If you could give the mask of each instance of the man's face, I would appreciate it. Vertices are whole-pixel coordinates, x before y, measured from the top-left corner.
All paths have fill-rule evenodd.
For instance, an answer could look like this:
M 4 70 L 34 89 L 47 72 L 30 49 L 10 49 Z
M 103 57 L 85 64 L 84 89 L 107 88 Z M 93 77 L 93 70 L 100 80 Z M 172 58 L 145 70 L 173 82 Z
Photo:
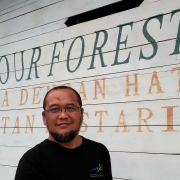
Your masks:
M 44 119 L 44 123 L 47 127 L 49 132 L 49 135 L 50 139 L 54 139 L 56 141 L 55 137 L 59 136 L 61 138 L 66 138 L 64 142 L 72 140 L 72 138 L 69 139 L 71 140 L 66 140 L 68 135 L 74 138 L 78 133 L 82 122 L 83 110 L 82 108 L 77 108 L 77 110 L 73 112 L 64 112 L 64 111 L 56 113 L 47 112 L 43 112 L 42 114 Z M 56 90 L 52 90 L 48 95 L 46 99 L 46 105 L 45 110 L 47 110 L 57 108 L 77 107 L 80 107 L 76 94 L 71 90 L 69 89 L 58 89 Z M 72 133 L 73 134 L 75 135 L 73 137 Z M 61 140 L 58 141 L 61 142 Z

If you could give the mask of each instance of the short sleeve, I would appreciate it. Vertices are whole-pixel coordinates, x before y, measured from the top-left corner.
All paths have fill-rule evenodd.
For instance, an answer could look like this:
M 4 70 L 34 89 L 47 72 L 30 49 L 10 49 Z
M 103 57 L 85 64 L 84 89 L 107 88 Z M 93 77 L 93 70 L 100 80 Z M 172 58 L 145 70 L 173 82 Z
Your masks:
M 26 153 L 21 159 L 19 162 L 16 172 L 15 176 L 15 180 L 46 180 L 44 176 L 43 170 L 38 156 L 37 157 L 31 156 L 31 153 Z
M 112 175 L 111 165 L 111 161 L 109 152 L 108 151 L 107 160 L 107 178 L 105 179 L 109 180 L 113 180 Z

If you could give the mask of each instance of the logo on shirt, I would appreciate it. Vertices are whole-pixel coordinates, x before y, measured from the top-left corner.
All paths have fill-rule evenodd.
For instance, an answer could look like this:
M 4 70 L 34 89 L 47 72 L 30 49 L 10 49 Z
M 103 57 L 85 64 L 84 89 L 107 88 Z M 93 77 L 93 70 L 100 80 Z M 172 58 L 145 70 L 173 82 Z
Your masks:
M 104 175 L 102 171 L 103 171 L 103 165 L 102 167 L 99 163 L 99 166 L 93 168 L 89 171 L 91 179 L 92 178 L 99 177 L 103 177 Z

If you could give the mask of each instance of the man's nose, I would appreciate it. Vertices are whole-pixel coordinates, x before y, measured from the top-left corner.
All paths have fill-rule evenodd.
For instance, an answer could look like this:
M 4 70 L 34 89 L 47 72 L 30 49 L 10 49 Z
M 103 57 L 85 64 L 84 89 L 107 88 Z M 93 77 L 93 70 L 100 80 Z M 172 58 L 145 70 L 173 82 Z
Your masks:
M 59 115 L 59 118 L 67 118 L 68 117 L 68 113 L 67 113 L 66 109 L 62 108 Z

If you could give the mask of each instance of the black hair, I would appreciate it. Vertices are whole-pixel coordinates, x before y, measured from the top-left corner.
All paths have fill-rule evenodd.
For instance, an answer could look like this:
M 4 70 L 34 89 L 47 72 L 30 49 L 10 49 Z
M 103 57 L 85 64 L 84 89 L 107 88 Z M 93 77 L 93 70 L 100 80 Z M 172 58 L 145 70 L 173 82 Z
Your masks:
M 57 86 L 53 88 L 48 91 L 45 96 L 43 102 L 43 108 L 45 111 L 46 103 L 46 99 L 49 93 L 54 90 L 64 89 L 68 89 L 71 90 L 76 94 L 78 102 L 81 108 L 82 106 L 82 100 L 78 92 L 74 89 L 68 86 Z

